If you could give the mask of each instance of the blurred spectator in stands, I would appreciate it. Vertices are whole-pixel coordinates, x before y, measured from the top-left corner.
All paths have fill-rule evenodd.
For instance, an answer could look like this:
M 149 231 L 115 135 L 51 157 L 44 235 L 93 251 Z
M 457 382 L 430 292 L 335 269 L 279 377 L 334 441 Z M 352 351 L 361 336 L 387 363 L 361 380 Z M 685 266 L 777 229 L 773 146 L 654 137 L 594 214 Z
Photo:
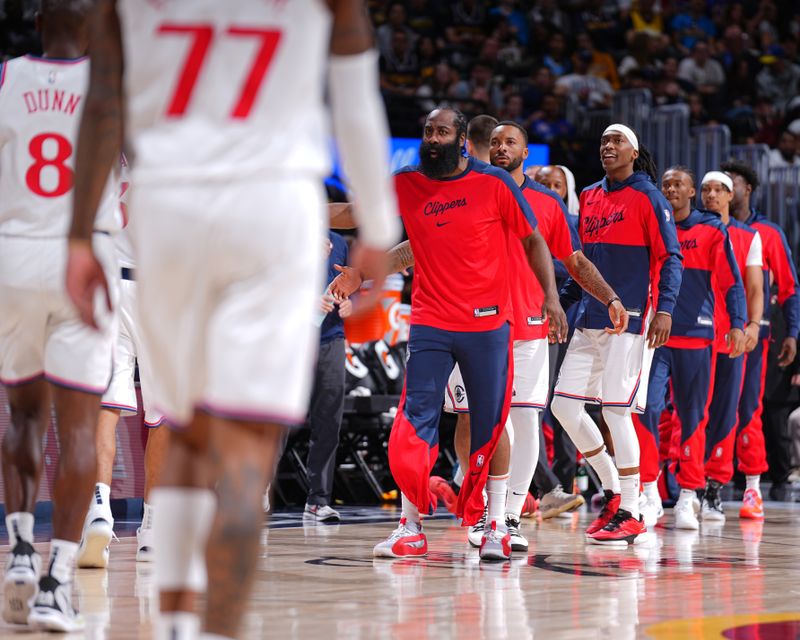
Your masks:
M 612 56 L 605 52 L 597 50 L 590 34 L 586 32 L 577 33 L 576 40 L 577 51 L 575 55 L 582 50 L 588 51 L 593 55 L 589 65 L 588 73 L 603 79 L 607 81 L 615 90 L 619 88 L 620 84 L 616 65 Z
M 629 19 L 628 30 L 626 37 L 628 43 L 632 43 L 634 36 L 639 33 L 646 33 L 653 37 L 664 37 L 664 20 L 655 0 L 639 0 L 633 3 Z
M 413 31 L 421 36 L 426 36 L 436 39 L 440 37 L 442 28 L 441 24 L 442 14 L 437 8 L 437 4 L 428 0 L 409 0 L 408 5 L 408 25 Z
M 493 69 L 491 64 L 478 59 L 472 66 L 468 80 L 462 80 L 455 85 L 450 93 L 453 98 L 460 100 L 474 100 L 480 102 L 485 102 L 491 111 L 498 111 L 503 106 L 503 92 L 493 76 Z
M 416 55 L 420 82 L 426 82 L 434 76 L 436 66 L 441 58 L 441 53 L 438 48 L 434 39 L 428 36 L 422 36 L 417 40 Z
M 579 214 L 579 200 L 576 190 L 575 178 L 571 171 L 566 166 L 560 165 L 550 165 L 540 167 L 533 177 L 533 179 L 559 194 L 566 205 L 569 213 L 576 216 Z
M 376 36 L 379 52 L 385 57 L 392 53 L 394 46 L 394 35 L 399 30 L 404 32 L 406 36 L 406 45 L 409 51 L 413 51 L 416 45 L 417 34 L 407 25 L 407 14 L 404 2 L 395 1 L 390 3 L 387 13 L 387 21 L 377 29 Z
M 528 26 L 528 22 L 524 14 L 518 9 L 516 0 L 500 0 L 497 6 L 491 9 L 489 13 L 491 18 L 496 19 L 501 18 L 507 21 L 513 34 L 518 42 L 523 46 L 527 46 L 529 38 Z
M 762 48 L 778 42 L 779 34 L 777 27 L 778 21 L 778 13 L 777 8 L 773 0 L 760 0 L 756 5 L 756 14 L 747 22 L 747 32 L 758 38 Z
M 747 22 L 743 2 L 733 2 L 726 7 L 723 20 L 723 27 L 728 28 L 726 27 L 734 26 L 738 27 L 741 31 L 745 31 L 747 27 Z
M 525 84 L 521 92 L 522 93 L 526 113 L 532 113 L 540 109 L 543 96 L 552 92 L 555 84 L 555 79 L 550 69 L 545 66 L 539 66 L 534 72 Z
M 713 22 L 706 14 L 706 0 L 689 0 L 688 8 L 674 16 L 670 25 L 673 35 L 673 41 L 676 47 L 685 55 L 691 51 L 698 40 L 707 40 L 716 37 L 716 28 Z
M 800 155 L 798 155 L 798 139 L 796 135 L 788 130 L 782 131 L 778 140 L 777 148 L 773 149 L 769 152 L 769 164 L 770 168 L 800 166 Z
M 542 63 L 549 68 L 555 77 L 559 77 L 572 71 L 572 64 L 567 53 L 567 45 L 565 35 L 557 31 L 551 34 L 547 42 L 547 52 L 543 58 Z
M 463 47 L 479 47 L 485 37 L 486 19 L 487 13 L 485 3 L 481 0 L 460 0 L 450 3 L 450 12 L 449 25 L 446 29 L 447 38 L 450 43 Z
M 754 108 L 755 126 L 756 131 L 753 142 L 766 144 L 771 147 L 776 146 L 781 129 L 781 120 L 774 104 L 770 99 L 763 97 L 758 97 Z
M 726 80 L 725 74 L 721 64 L 716 60 L 710 57 L 710 51 L 708 43 L 702 40 L 696 40 L 693 45 L 691 55 L 683 59 L 678 66 L 678 77 L 694 86 L 696 91 L 705 96 L 718 95 Z
M 736 107 L 753 104 L 755 100 L 755 77 L 752 69 L 746 58 L 740 58 L 734 64 L 733 68 L 727 70 L 726 75 L 725 94 L 728 98 L 732 106 Z
M 728 25 L 723 32 L 723 36 L 718 42 L 717 53 L 717 57 L 727 74 L 735 70 L 739 61 L 744 60 L 751 69 L 754 78 L 757 65 L 757 61 L 755 57 L 748 49 L 749 38 L 738 25 Z
M 393 31 L 390 50 L 381 54 L 381 89 L 387 92 L 409 96 L 414 94 L 419 83 L 419 65 L 415 51 L 410 47 L 406 30 L 398 28 Z
M 497 55 L 498 67 L 509 72 L 520 68 L 524 61 L 525 55 L 525 51 L 520 45 L 511 31 L 508 21 L 501 20 L 496 25 L 490 39 L 494 39 L 501 44 Z
M 652 90 L 658 77 L 651 69 L 645 69 L 633 68 L 626 75 L 622 77 L 622 89 L 645 89 Z
M 576 100 L 582 106 L 588 109 L 599 109 L 609 107 L 615 91 L 606 80 L 587 73 L 592 59 L 592 52 L 581 49 L 575 56 L 575 71 L 560 78 L 556 82 L 554 92 L 559 96 Z
M 558 7 L 558 2 L 555 0 L 536 0 L 534 6 L 528 15 L 531 25 L 540 33 L 550 33 L 556 31 L 569 36 L 572 32 L 572 21 L 570 15 L 565 11 Z
M 422 112 L 427 113 L 433 110 L 437 104 L 444 101 L 451 96 L 452 90 L 457 81 L 458 75 L 446 61 L 441 61 L 435 67 L 433 76 L 426 81 L 417 89 L 416 94 L 418 98 L 425 98 L 419 105 Z
M 668 57 L 664 61 L 652 90 L 654 103 L 658 106 L 686 102 L 686 98 L 691 89 L 686 90 L 686 83 L 684 83 L 677 78 L 678 60 L 674 57 Z
M 656 39 L 649 33 L 645 31 L 641 31 L 635 34 L 630 44 L 629 53 L 619 62 L 618 72 L 620 76 L 624 76 L 634 69 L 642 69 L 656 67 L 654 56 L 657 45 Z
M 711 119 L 706 109 L 701 96 L 697 93 L 693 93 L 688 96 L 688 104 L 690 112 L 690 127 L 709 124 Z
M 625 48 L 624 35 L 619 8 L 616 2 L 609 2 L 605 0 L 586 0 L 585 7 L 579 14 L 579 24 L 581 29 L 591 34 L 593 41 L 606 50 L 615 52 Z
M 767 50 L 765 55 L 760 58 L 763 67 L 756 77 L 757 96 L 765 98 L 773 102 L 779 111 L 783 111 L 791 99 L 798 94 L 800 87 L 800 66 L 785 59 L 784 50 L 778 45 L 772 45 Z
M 553 94 L 548 94 L 542 98 L 541 112 L 538 116 L 532 123 L 530 129 L 531 136 L 538 141 L 550 144 L 569 138 L 575 134 L 575 130 L 572 124 L 565 120 L 561 114 L 560 103 L 557 97 Z
M 40 39 L 35 26 L 34 17 L 38 3 L 27 2 L 23 0 L 5 0 L 2 17 L 0 17 L 0 62 L 5 58 L 18 57 L 27 54 L 41 55 Z
M 505 104 L 498 114 L 498 120 L 503 121 L 512 121 L 518 124 L 528 131 L 533 118 L 525 113 L 524 105 L 524 101 L 521 95 L 517 93 L 512 93 L 506 97 Z

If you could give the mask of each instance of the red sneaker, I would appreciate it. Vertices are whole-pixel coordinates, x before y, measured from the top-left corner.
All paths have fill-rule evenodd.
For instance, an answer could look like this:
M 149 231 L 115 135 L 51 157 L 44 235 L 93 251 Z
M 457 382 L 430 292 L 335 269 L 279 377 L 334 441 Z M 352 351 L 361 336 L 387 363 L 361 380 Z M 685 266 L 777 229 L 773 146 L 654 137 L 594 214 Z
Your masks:
M 603 495 L 601 511 L 597 518 L 592 522 L 586 530 L 587 536 L 590 536 L 605 527 L 613 518 L 619 509 L 621 497 L 620 495 L 607 490 Z
M 539 502 L 529 491 L 522 508 L 521 517 L 534 517 L 539 508 Z
M 373 550 L 373 557 L 400 558 L 426 556 L 427 552 L 427 540 L 420 525 L 407 522 L 406 518 L 401 518 L 399 525 L 387 539 L 377 544 Z
M 739 516 L 744 519 L 760 520 L 764 520 L 763 500 L 754 489 L 747 489 L 744 494 L 742 508 L 741 506 Z
M 429 490 L 434 494 L 450 513 L 455 515 L 457 500 L 457 495 L 452 488 L 447 480 L 439 476 L 431 476 L 429 480 Z
M 623 547 L 630 545 L 636 544 L 638 536 L 646 532 L 646 528 L 640 515 L 638 519 L 634 518 L 631 513 L 625 510 L 619 509 L 612 519 L 603 528 L 588 536 L 588 541 L 593 544 Z

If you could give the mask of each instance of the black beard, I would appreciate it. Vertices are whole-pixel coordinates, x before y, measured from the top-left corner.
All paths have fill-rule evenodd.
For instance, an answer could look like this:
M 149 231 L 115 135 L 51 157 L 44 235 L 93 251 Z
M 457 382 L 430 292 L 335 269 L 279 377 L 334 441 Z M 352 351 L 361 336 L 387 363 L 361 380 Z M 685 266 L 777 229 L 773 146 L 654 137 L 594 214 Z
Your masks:
M 509 164 L 505 167 L 501 167 L 509 173 L 511 173 L 515 170 L 522 164 L 523 160 L 521 156 L 519 158 L 510 160 Z
M 458 167 L 461 156 L 461 148 L 457 141 L 449 144 L 434 144 L 422 142 L 419 149 L 420 163 L 420 168 L 423 174 L 430 178 L 439 178 L 453 173 Z M 434 147 L 437 151 L 437 157 L 431 157 L 430 152 Z

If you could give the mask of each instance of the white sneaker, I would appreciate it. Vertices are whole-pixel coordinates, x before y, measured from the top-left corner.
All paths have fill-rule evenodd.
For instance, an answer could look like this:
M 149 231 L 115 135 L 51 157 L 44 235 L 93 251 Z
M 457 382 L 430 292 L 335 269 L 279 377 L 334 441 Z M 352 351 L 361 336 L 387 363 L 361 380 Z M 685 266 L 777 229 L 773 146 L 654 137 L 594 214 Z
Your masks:
M 471 546 L 477 548 L 481 547 L 484 531 L 485 531 L 488 513 L 488 508 L 485 506 L 482 517 L 476 524 L 469 527 L 467 535 L 468 541 Z
M 337 522 L 341 521 L 341 517 L 338 511 L 335 510 L 328 505 L 315 505 L 305 504 L 304 517 L 311 517 L 320 522 Z
M 520 524 L 518 520 L 513 515 L 507 515 L 505 522 L 510 539 L 511 550 L 518 552 L 528 552 L 528 541 L 520 532 L 519 528 Z
M 639 509 L 646 527 L 649 529 L 655 526 L 660 518 L 664 515 L 663 506 L 660 499 L 656 500 L 644 493 L 641 493 L 639 500 Z
M 72 632 L 84 630 L 85 624 L 83 617 L 74 610 L 71 603 L 71 589 L 69 583 L 63 584 L 51 575 L 45 575 L 39 579 L 38 592 L 32 602 L 28 623 L 33 630 L 46 631 Z
M 36 593 L 41 563 L 41 558 L 30 543 L 20 539 L 9 553 L 7 560 L 4 581 L 5 604 L 3 610 L 3 619 L 9 624 L 27 624 L 30 607 L 30 601 Z
M 493 521 L 486 527 L 483 535 L 479 553 L 481 561 L 503 561 L 510 560 L 512 552 L 510 534 L 504 527 L 499 528 L 497 521 Z
M 709 480 L 707 484 L 705 493 L 702 503 L 702 518 L 704 522 L 724 523 L 726 519 L 720 495 L 719 495 L 722 485 L 715 481 Z
M 700 526 L 697 514 L 699 510 L 699 506 L 695 498 L 691 500 L 679 500 L 676 504 L 673 510 L 675 521 L 675 529 L 698 531 Z
M 113 530 L 113 520 L 109 511 L 100 515 L 98 510 L 90 509 L 83 532 L 76 560 L 78 568 L 106 568 L 109 560 L 109 545 L 114 535 Z
M 154 562 L 154 530 L 151 528 L 145 528 L 139 527 L 136 532 L 137 540 L 137 545 L 136 562 Z
M 427 555 L 427 540 L 420 525 L 408 522 L 405 518 L 401 518 L 399 525 L 390 535 L 387 539 L 374 546 L 373 551 L 373 557 L 392 558 L 419 557 Z

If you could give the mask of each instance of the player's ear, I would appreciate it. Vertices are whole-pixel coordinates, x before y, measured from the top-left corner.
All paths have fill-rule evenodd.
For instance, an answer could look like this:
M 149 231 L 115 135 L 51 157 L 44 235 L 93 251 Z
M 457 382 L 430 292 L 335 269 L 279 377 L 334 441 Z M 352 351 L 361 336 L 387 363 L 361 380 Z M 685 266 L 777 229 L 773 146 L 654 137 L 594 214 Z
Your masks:
M 635 161 L 639 156 L 640 155 L 638 150 L 634 149 L 633 148 L 632 155 L 632 160 Z
M 693 200 L 696 196 L 697 192 L 695 187 L 691 187 L 690 189 L 690 193 L 689 194 L 690 200 Z
M 523 148 L 523 152 L 522 154 L 523 160 L 527 159 L 529 155 L 529 150 L 527 146 L 527 145 Z

